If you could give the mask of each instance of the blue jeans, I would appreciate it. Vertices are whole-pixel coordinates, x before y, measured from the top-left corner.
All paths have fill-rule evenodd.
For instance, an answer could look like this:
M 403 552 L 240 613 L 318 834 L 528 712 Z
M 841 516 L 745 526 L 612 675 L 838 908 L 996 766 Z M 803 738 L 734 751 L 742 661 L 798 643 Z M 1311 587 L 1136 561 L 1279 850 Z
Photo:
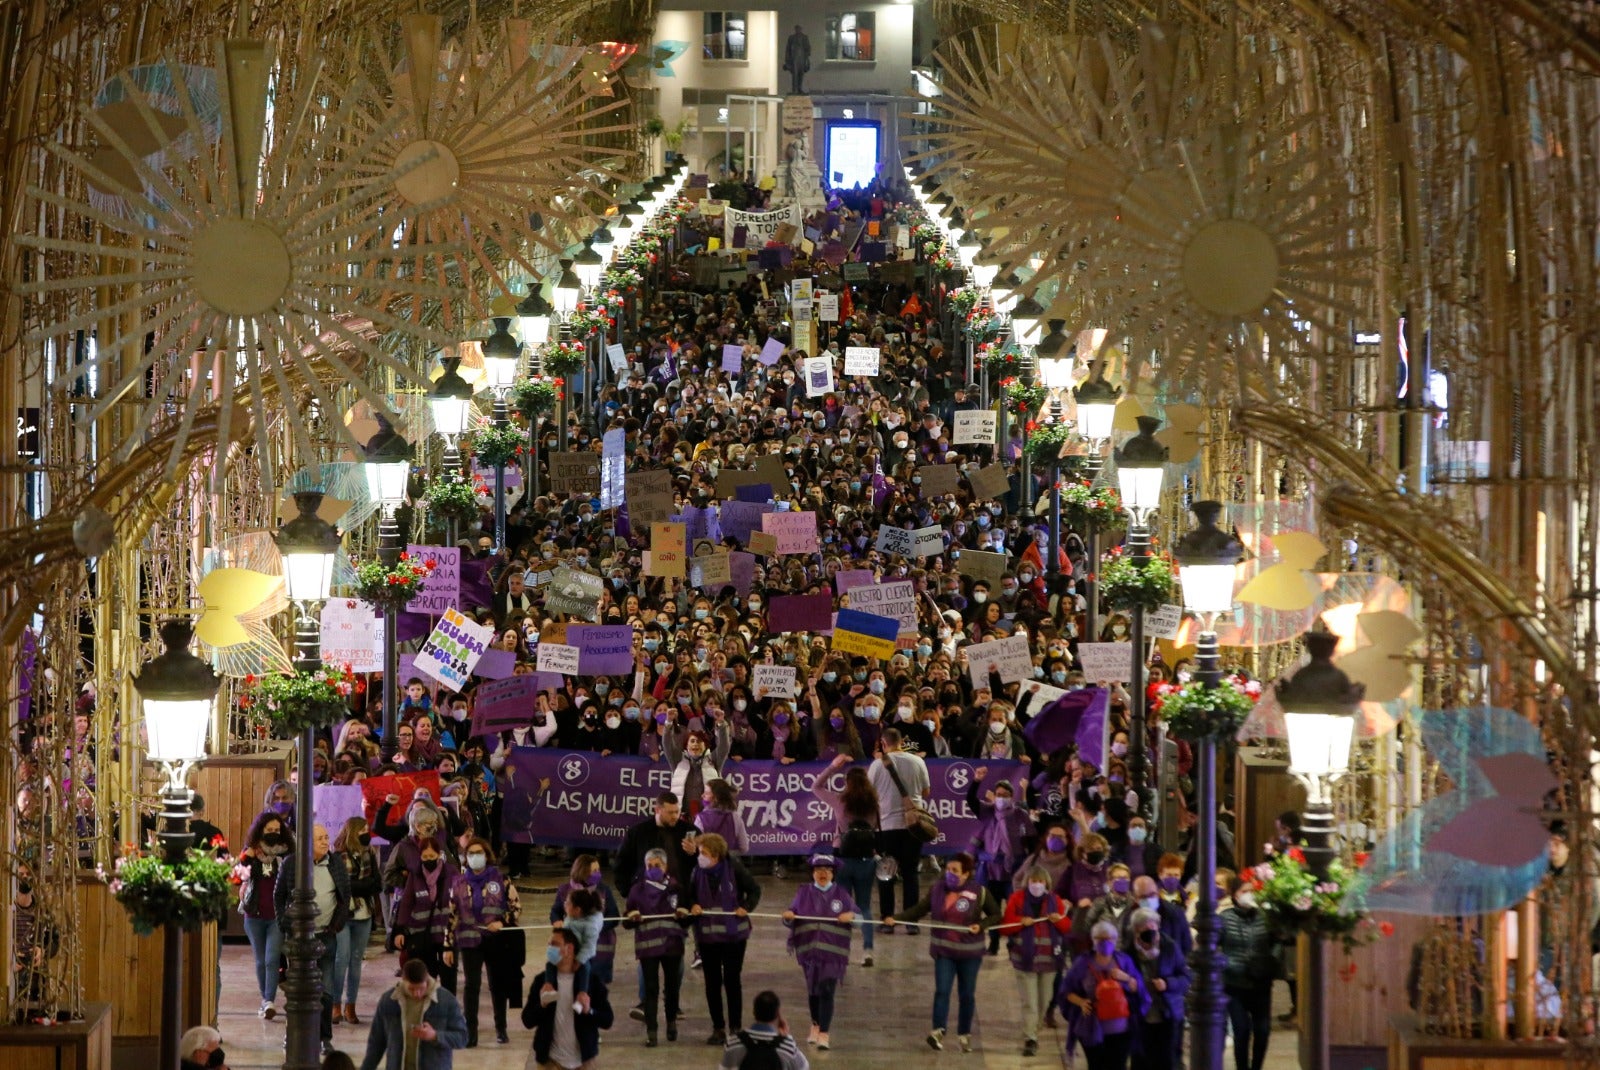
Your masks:
M 958 1036 L 967 1036 L 971 1034 L 975 1009 L 975 995 L 978 976 L 983 962 L 982 958 L 959 959 L 940 957 L 935 959 L 935 989 L 932 1017 L 933 1028 L 946 1029 L 948 1020 L 951 983 L 958 985 Z
M 876 861 L 871 858 L 843 858 L 838 860 L 840 882 L 856 903 L 864 949 L 868 954 L 874 949 L 874 929 L 871 923 L 872 919 L 871 907 L 875 881 Z
M 281 928 L 276 920 L 247 917 L 242 920 L 254 955 L 256 977 L 260 999 L 269 1002 L 275 1000 L 277 994 L 279 961 L 281 957 L 283 937 Z
M 336 953 L 332 982 L 327 992 L 334 1002 L 354 1005 L 357 1001 L 363 967 L 363 951 L 367 947 L 373 926 L 373 921 L 370 917 L 363 920 L 349 920 L 337 936 Z

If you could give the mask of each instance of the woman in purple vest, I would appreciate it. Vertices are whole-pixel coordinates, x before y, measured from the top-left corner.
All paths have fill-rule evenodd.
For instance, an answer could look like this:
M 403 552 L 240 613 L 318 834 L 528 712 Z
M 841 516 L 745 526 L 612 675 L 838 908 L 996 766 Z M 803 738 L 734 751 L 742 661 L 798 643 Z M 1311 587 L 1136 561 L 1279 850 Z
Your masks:
M 564 923 L 566 916 L 566 899 L 571 892 L 579 888 L 593 889 L 601 898 L 603 907 L 602 916 L 607 919 L 617 918 L 620 914 L 613 889 L 602 880 L 601 864 L 595 855 L 581 854 L 575 858 L 569 874 L 569 880 L 558 887 L 550 913 L 550 924 Z M 616 920 L 607 920 L 601 928 L 594 956 L 589 962 L 590 976 L 610 985 L 613 980 L 613 970 L 618 938 Z
M 932 1049 L 942 1052 L 948 1019 L 951 987 L 955 985 L 958 991 L 958 1038 L 962 1052 L 971 1052 L 971 1030 L 975 1013 L 976 982 L 985 954 L 984 930 L 1000 922 L 1001 908 L 976 877 L 974 859 L 966 853 L 959 853 L 946 860 L 944 877 L 913 907 L 898 918 L 911 923 L 930 916 L 937 925 L 931 929 L 930 952 L 935 964 L 935 990 L 932 1015 L 932 1029 L 925 1040 Z M 897 918 L 885 917 L 884 925 L 893 927 Z
M 1118 931 L 1115 924 L 1102 920 L 1091 931 L 1093 952 L 1077 957 L 1062 982 L 1057 998 L 1066 1015 L 1068 1027 L 1067 1053 L 1070 1061 L 1074 1045 L 1082 1044 L 1090 1070 L 1126 1070 L 1133 1033 L 1148 1008 L 1149 998 L 1140 967 L 1126 954 L 1117 950 Z
M 744 856 L 749 854 L 749 841 L 744 822 L 738 812 L 738 793 L 726 779 L 715 778 L 707 782 L 702 798 L 702 807 L 693 822 L 702 833 L 714 833 L 723 837 L 734 855 Z
M 811 859 L 813 883 L 799 888 L 783 920 L 791 929 L 787 945 L 800 965 L 806 981 L 811 1019 L 808 1042 L 824 1052 L 830 1048 L 829 1032 L 833 1015 L 836 990 L 846 971 L 851 943 L 851 925 L 856 917 L 856 906 L 849 892 L 835 882 L 835 860 L 831 855 L 819 854 Z M 816 920 L 822 918 L 837 918 L 837 922 Z
M 456 874 L 451 886 L 451 900 L 455 913 L 454 942 L 460 959 L 459 968 L 465 975 L 464 1010 L 467 1023 L 468 1047 L 476 1047 L 478 1038 L 478 1012 L 482 973 L 487 970 L 497 1044 L 509 1043 L 506 1028 L 506 1011 L 509 994 L 499 980 L 498 960 L 499 934 L 515 909 L 516 890 L 490 861 L 491 849 L 485 840 L 474 837 L 467 842 L 465 849 L 467 868 Z
M 661 999 L 664 979 L 667 1040 L 676 1042 L 685 940 L 683 925 L 689 915 L 681 905 L 681 889 L 672 873 L 666 852 L 658 848 L 645 853 L 643 874 L 627 894 L 624 927 L 635 930 L 635 954 L 644 971 L 643 1012 L 647 1029 L 646 1047 L 658 1045 L 658 1005 Z
M 724 1046 L 729 1032 L 742 1028 L 742 971 L 751 925 L 747 914 L 758 905 L 762 889 L 742 863 L 729 854 L 727 843 L 719 834 L 707 834 L 698 838 L 698 864 L 685 891 L 686 906 L 695 919 L 697 945 L 702 961 L 707 1004 L 713 1027 L 707 1045 Z M 723 1004 L 724 993 L 727 1001 L 725 1018 Z
M 418 869 L 408 872 L 394 908 L 394 930 L 391 936 L 393 946 L 401 951 L 401 964 L 414 958 L 421 959 L 426 963 L 430 974 L 441 981 L 450 980 L 446 987 L 453 989 L 455 963 L 451 927 L 451 890 L 458 870 L 443 859 L 443 847 L 436 839 L 420 840 Z

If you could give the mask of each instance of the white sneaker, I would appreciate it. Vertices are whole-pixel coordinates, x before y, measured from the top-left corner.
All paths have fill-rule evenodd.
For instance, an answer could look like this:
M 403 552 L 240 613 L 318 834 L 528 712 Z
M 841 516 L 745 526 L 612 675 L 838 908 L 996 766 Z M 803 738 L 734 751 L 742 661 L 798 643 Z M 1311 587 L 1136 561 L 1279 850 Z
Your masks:
M 926 1040 L 929 1047 L 936 1051 L 944 1051 L 943 1040 L 945 1033 L 945 1029 L 934 1029 L 927 1035 Z
M 276 1015 L 276 1008 L 274 1002 L 269 1000 L 263 1000 L 258 1011 L 258 1017 L 264 1020 L 272 1020 Z
M 816 1045 L 821 1035 L 821 1031 L 818 1024 L 812 1022 L 807 1039 L 807 1045 Z
M 963 1035 L 958 1037 L 960 1049 L 963 1053 L 970 1053 L 972 1050 L 972 1043 L 970 1035 Z

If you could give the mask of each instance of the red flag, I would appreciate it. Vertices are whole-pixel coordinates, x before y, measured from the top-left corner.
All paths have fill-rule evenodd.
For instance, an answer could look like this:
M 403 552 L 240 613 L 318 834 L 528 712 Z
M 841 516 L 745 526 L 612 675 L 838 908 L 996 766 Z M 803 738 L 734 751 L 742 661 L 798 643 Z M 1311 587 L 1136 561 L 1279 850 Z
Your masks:
M 900 311 L 899 315 L 902 319 L 919 315 L 923 312 L 922 304 L 917 294 L 913 293 L 905 303 Z
M 852 315 L 853 309 L 853 303 L 850 286 L 845 286 L 842 291 L 840 302 L 840 318 L 841 322 L 845 321 Z

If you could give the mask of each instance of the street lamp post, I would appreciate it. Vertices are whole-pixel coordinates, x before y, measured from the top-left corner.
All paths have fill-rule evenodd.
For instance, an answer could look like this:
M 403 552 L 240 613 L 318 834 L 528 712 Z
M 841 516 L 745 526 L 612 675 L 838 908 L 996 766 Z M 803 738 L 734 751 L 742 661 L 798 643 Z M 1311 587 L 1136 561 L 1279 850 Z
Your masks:
M 370 497 L 380 504 L 378 551 L 380 561 L 390 570 L 397 564 L 405 545 L 397 520 L 397 511 L 405 500 L 412 455 L 410 445 L 380 417 L 380 429 L 366 445 L 363 465 Z M 384 677 L 381 738 L 382 755 L 385 762 L 391 761 L 397 749 L 398 665 L 397 629 L 398 609 L 387 601 L 382 609 L 384 625 L 383 658 Z
M 584 417 L 591 420 L 598 397 L 599 365 L 603 358 L 604 334 L 599 331 L 592 331 L 583 340 L 587 358 L 584 368 Z M 592 246 L 586 243 L 573 262 L 573 269 L 583 289 L 583 293 L 592 300 L 597 290 L 604 268 L 605 262 Z
M 1348 772 L 1357 711 L 1366 687 L 1353 681 L 1331 661 L 1339 637 L 1323 629 L 1306 633 L 1302 640 L 1311 659 L 1291 676 L 1278 682 L 1275 693 L 1283 708 L 1290 753 L 1290 770 L 1306 785 L 1309 797 L 1301 822 L 1307 868 L 1318 882 L 1326 880 L 1337 852 L 1334 846 L 1334 821 L 1330 782 Z M 1327 1070 L 1330 1066 L 1327 941 L 1317 933 L 1306 934 L 1308 949 L 1306 974 L 1298 979 L 1306 1023 L 1300 1035 L 1301 1065 L 1308 1070 Z
M 1022 381 L 1027 385 L 1033 385 L 1038 365 L 1036 347 L 1040 339 L 1042 318 L 1046 310 L 1030 295 L 1013 308 L 1011 319 L 1013 339 L 1024 351 L 1021 371 Z M 1022 417 L 1024 447 L 1021 453 L 1019 483 L 1022 489 L 1022 500 L 1018 518 L 1025 522 L 1032 522 L 1035 492 L 1030 454 L 1026 448 L 1028 418 L 1025 413 Z M 1002 451 L 1007 437 L 1002 436 Z M 1002 411 L 1007 407 L 1002 398 Z
M 1092 488 L 1100 473 L 1103 462 L 1101 454 L 1104 444 L 1111 437 L 1115 411 L 1123 390 L 1105 381 L 1103 361 L 1097 360 L 1092 364 L 1090 377 L 1073 389 L 1078 415 L 1078 432 L 1087 442 L 1089 448 L 1085 468 L 1088 484 Z M 1091 642 L 1097 640 L 1099 628 L 1099 585 L 1091 582 L 1086 593 L 1086 639 Z M 1087 553 L 1091 573 L 1098 568 L 1099 540 L 1098 526 L 1091 520 L 1086 526 Z
M 1044 422 L 1053 425 L 1063 418 L 1061 397 L 1072 385 L 1073 356 L 1069 353 L 1064 356 L 1055 351 L 1046 356 L 1041 348 L 1038 363 L 1041 382 L 1050 392 L 1050 400 Z M 1058 459 L 1053 459 L 1048 469 L 1050 501 L 1049 560 L 1047 570 L 1053 581 L 1060 573 L 1061 521 L 1060 498 L 1060 464 Z
M 509 331 L 510 318 L 495 318 L 495 330 L 484 343 L 482 349 L 488 384 L 493 392 L 492 425 L 498 430 L 509 428 L 508 392 L 514 383 L 522 358 L 521 346 Z M 497 552 L 504 548 L 506 531 L 506 490 L 505 486 L 507 459 L 499 456 L 494 466 L 494 547 Z
M 1187 1019 L 1191 1029 L 1191 1070 L 1222 1070 L 1226 1000 L 1222 982 L 1223 958 L 1219 949 L 1220 926 L 1216 906 L 1217 774 L 1217 740 L 1207 735 L 1196 741 L 1197 880 L 1198 896 L 1194 926 L 1195 940 L 1190 958 L 1191 982 L 1187 999 Z M 1197 680 L 1206 688 L 1217 689 L 1222 679 L 1215 621 L 1218 615 L 1232 610 L 1236 565 L 1244 557 L 1244 547 L 1235 537 L 1216 526 L 1223 504 L 1207 500 L 1191 506 L 1199 524 L 1177 541 L 1173 552 L 1178 562 L 1184 602 L 1202 621 L 1197 644 Z
M 1129 550 L 1134 567 L 1142 569 L 1150 560 L 1150 520 L 1158 510 L 1169 451 L 1153 437 L 1161 422 L 1153 417 L 1137 417 L 1139 432 L 1117 452 L 1118 478 L 1124 506 L 1130 517 Z M 1139 811 L 1144 814 L 1149 801 L 1147 747 L 1147 699 L 1145 681 L 1145 609 L 1141 604 L 1132 613 L 1129 774 L 1132 787 L 1139 799 Z
M 562 271 L 552 289 L 552 300 L 561 325 L 560 338 L 564 341 L 571 339 L 571 316 L 575 312 L 583 291 L 583 286 L 574 270 L 572 260 L 561 260 Z M 572 394 L 571 383 L 567 382 L 561 391 L 556 410 L 560 451 L 567 451 L 569 443 L 567 412 Z
M 530 280 L 528 294 L 518 306 L 518 329 L 528 354 L 530 375 L 539 375 L 539 349 L 548 340 L 552 316 L 555 310 L 541 294 L 539 280 Z M 529 415 L 529 453 L 524 479 L 531 500 L 539 494 L 538 452 L 540 414 Z
M 165 652 L 147 661 L 132 682 L 140 694 L 146 732 L 148 756 L 166 768 L 168 779 L 163 793 L 158 837 L 164 861 L 173 866 L 183 862 L 194 838 L 189 828 L 192 794 L 187 785 L 188 772 L 204 757 L 220 681 L 209 665 L 188 651 L 193 627 L 185 620 L 166 622 L 160 630 Z M 160 1070 L 177 1070 L 180 1064 L 179 1043 L 183 1031 L 182 1010 L 183 932 L 173 923 L 163 926 L 163 968 L 161 1002 Z
M 295 883 L 286 912 L 286 1017 L 285 1070 L 319 1070 L 318 1038 L 323 986 L 318 966 L 322 948 L 315 931 L 317 917 L 312 840 L 314 729 L 306 727 L 297 739 L 296 860 Z M 286 594 L 295 611 L 296 670 L 311 673 L 321 666 L 317 609 L 329 598 L 334 564 L 342 538 L 334 527 L 315 514 L 323 496 L 320 492 L 300 492 L 294 496 L 299 515 L 281 527 L 274 539 L 283 560 Z
M 473 393 L 472 387 L 459 374 L 460 356 L 454 356 L 443 359 L 444 373 L 434 384 L 427 397 L 435 429 L 445 440 L 444 468 L 447 473 L 459 474 L 462 470 L 462 460 L 459 448 L 459 438 L 465 431 Z M 453 516 L 448 520 L 449 544 L 455 545 L 459 537 L 458 520 Z

